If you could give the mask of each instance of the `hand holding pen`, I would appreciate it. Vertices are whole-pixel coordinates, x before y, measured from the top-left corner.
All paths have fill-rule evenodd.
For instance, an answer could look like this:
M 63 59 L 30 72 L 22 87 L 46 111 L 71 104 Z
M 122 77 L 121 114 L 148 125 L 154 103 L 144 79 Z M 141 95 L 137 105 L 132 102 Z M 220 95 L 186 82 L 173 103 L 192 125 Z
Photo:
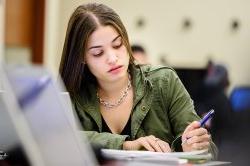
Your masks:
M 214 110 L 210 110 L 203 118 L 200 122 L 196 121 L 193 122 L 187 126 L 182 136 L 182 145 L 183 151 L 188 151 L 197 150 L 208 149 L 210 142 L 210 136 L 205 128 L 203 128 L 205 124 L 214 114 Z

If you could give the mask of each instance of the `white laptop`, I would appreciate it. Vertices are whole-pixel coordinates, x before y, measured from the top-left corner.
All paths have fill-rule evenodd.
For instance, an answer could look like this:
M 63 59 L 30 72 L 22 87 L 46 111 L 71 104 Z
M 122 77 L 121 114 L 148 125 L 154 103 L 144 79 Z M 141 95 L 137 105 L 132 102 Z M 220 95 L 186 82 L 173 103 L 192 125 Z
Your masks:
M 67 111 L 65 113 L 69 120 L 71 125 L 73 128 L 74 129 L 78 131 L 81 130 L 80 123 L 79 123 L 77 115 L 73 108 L 73 106 L 71 102 L 70 96 L 68 92 L 61 92 L 60 94 L 63 101 L 63 103 L 62 103 L 66 109 L 63 110 Z
M 68 96 L 61 93 L 63 90 L 51 76 L 50 73 L 43 68 L 38 66 L 9 66 L 1 70 L 0 75 L 3 81 L 3 91 L 0 96 L 0 111 L 1 115 L 0 124 L 0 150 L 7 155 L 6 162 L 7 160 L 17 156 L 11 156 L 8 152 L 18 149 L 19 155 L 21 151 L 21 155 L 25 159 L 21 161 L 27 161 L 28 165 L 49 165 L 53 166 L 60 165 L 87 165 L 97 165 L 93 152 L 87 141 L 80 141 L 76 131 L 77 123 L 72 110 Z M 85 139 L 82 134 L 81 139 Z M 66 98 L 68 102 L 64 102 Z

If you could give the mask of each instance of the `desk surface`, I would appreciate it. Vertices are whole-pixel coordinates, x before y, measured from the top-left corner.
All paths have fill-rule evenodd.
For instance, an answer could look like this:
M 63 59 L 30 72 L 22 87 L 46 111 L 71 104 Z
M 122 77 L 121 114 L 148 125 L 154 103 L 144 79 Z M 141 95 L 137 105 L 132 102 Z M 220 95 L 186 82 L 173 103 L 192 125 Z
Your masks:
M 169 166 L 164 163 L 156 163 L 140 161 L 108 161 L 110 162 L 106 162 L 102 164 L 100 165 L 102 166 Z M 229 166 L 233 164 L 231 162 L 219 161 L 209 161 L 211 162 L 207 162 L 202 164 L 189 164 L 192 166 L 210 166 L 225 165 Z M 187 165 L 185 164 L 183 164 L 183 166 Z
M 202 164 L 194 164 L 194 166 L 210 166 L 223 165 L 228 165 L 229 166 L 233 164 L 231 162 L 219 161 L 209 161 L 211 162 L 207 162 Z

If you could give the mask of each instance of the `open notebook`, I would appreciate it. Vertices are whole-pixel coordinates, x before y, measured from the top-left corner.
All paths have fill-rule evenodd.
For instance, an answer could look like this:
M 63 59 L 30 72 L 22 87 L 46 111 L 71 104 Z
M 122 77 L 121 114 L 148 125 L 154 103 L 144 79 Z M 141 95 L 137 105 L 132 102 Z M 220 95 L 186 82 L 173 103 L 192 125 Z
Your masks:
M 189 162 L 187 161 L 198 162 L 204 162 L 208 161 L 212 159 L 212 155 L 206 150 L 202 150 L 189 152 L 178 152 L 164 153 L 160 152 L 140 151 L 132 151 L 116 150 L 106 149 L 102 149 L 102 151 L 103 155 L 109 158 L 112 158 L 120 160 L 129 160 L 142 161 L 146 161 L 150 162 L 151 161 L 160 163 L 177 164 L 181 164 Z
M 13 162 L 20 161 L 19 165 L 52 165 L 50 166 L 63 165 L 97 165 L 94 155 L 87 141 L 79 141 L 79 137 L 77 135 L 75 119 L 74 118 L 73 111 L 69 111 L 70 107 L 69 103 L 65 103 L 65 95 L 61 95 L 63 90 L 59 84 L 51 77 L 50 73 L 43 68 L 38 66 L 9 66 L 1 70 L 0 74 L 2 79 L 3 89 L 0 96 L 0 126 L 0 150 L 7 155 L 6 159 L 1 161 L 4 164 L 13 165 Z M 85 139 L 82 134 L 81 139 Z

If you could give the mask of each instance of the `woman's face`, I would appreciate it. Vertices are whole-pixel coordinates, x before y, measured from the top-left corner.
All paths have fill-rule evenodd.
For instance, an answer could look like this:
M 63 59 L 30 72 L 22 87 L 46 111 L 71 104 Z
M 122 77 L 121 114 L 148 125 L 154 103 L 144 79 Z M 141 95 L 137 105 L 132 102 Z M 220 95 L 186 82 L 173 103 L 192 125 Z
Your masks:
M 92 74 L 96 77 L 98 81 L 112 82 L 117 80 L 125 76 L 127 76 L 127 71 L 129 63 L 129 56 L 126 48 L 123 42 L 121 37 L 115 29 L 111 26 L 99 26 L 96 31 L 95 31 L 91 34 L 87 43 L 87 48 L 85 56 L 85 61 L 88 67 Z

